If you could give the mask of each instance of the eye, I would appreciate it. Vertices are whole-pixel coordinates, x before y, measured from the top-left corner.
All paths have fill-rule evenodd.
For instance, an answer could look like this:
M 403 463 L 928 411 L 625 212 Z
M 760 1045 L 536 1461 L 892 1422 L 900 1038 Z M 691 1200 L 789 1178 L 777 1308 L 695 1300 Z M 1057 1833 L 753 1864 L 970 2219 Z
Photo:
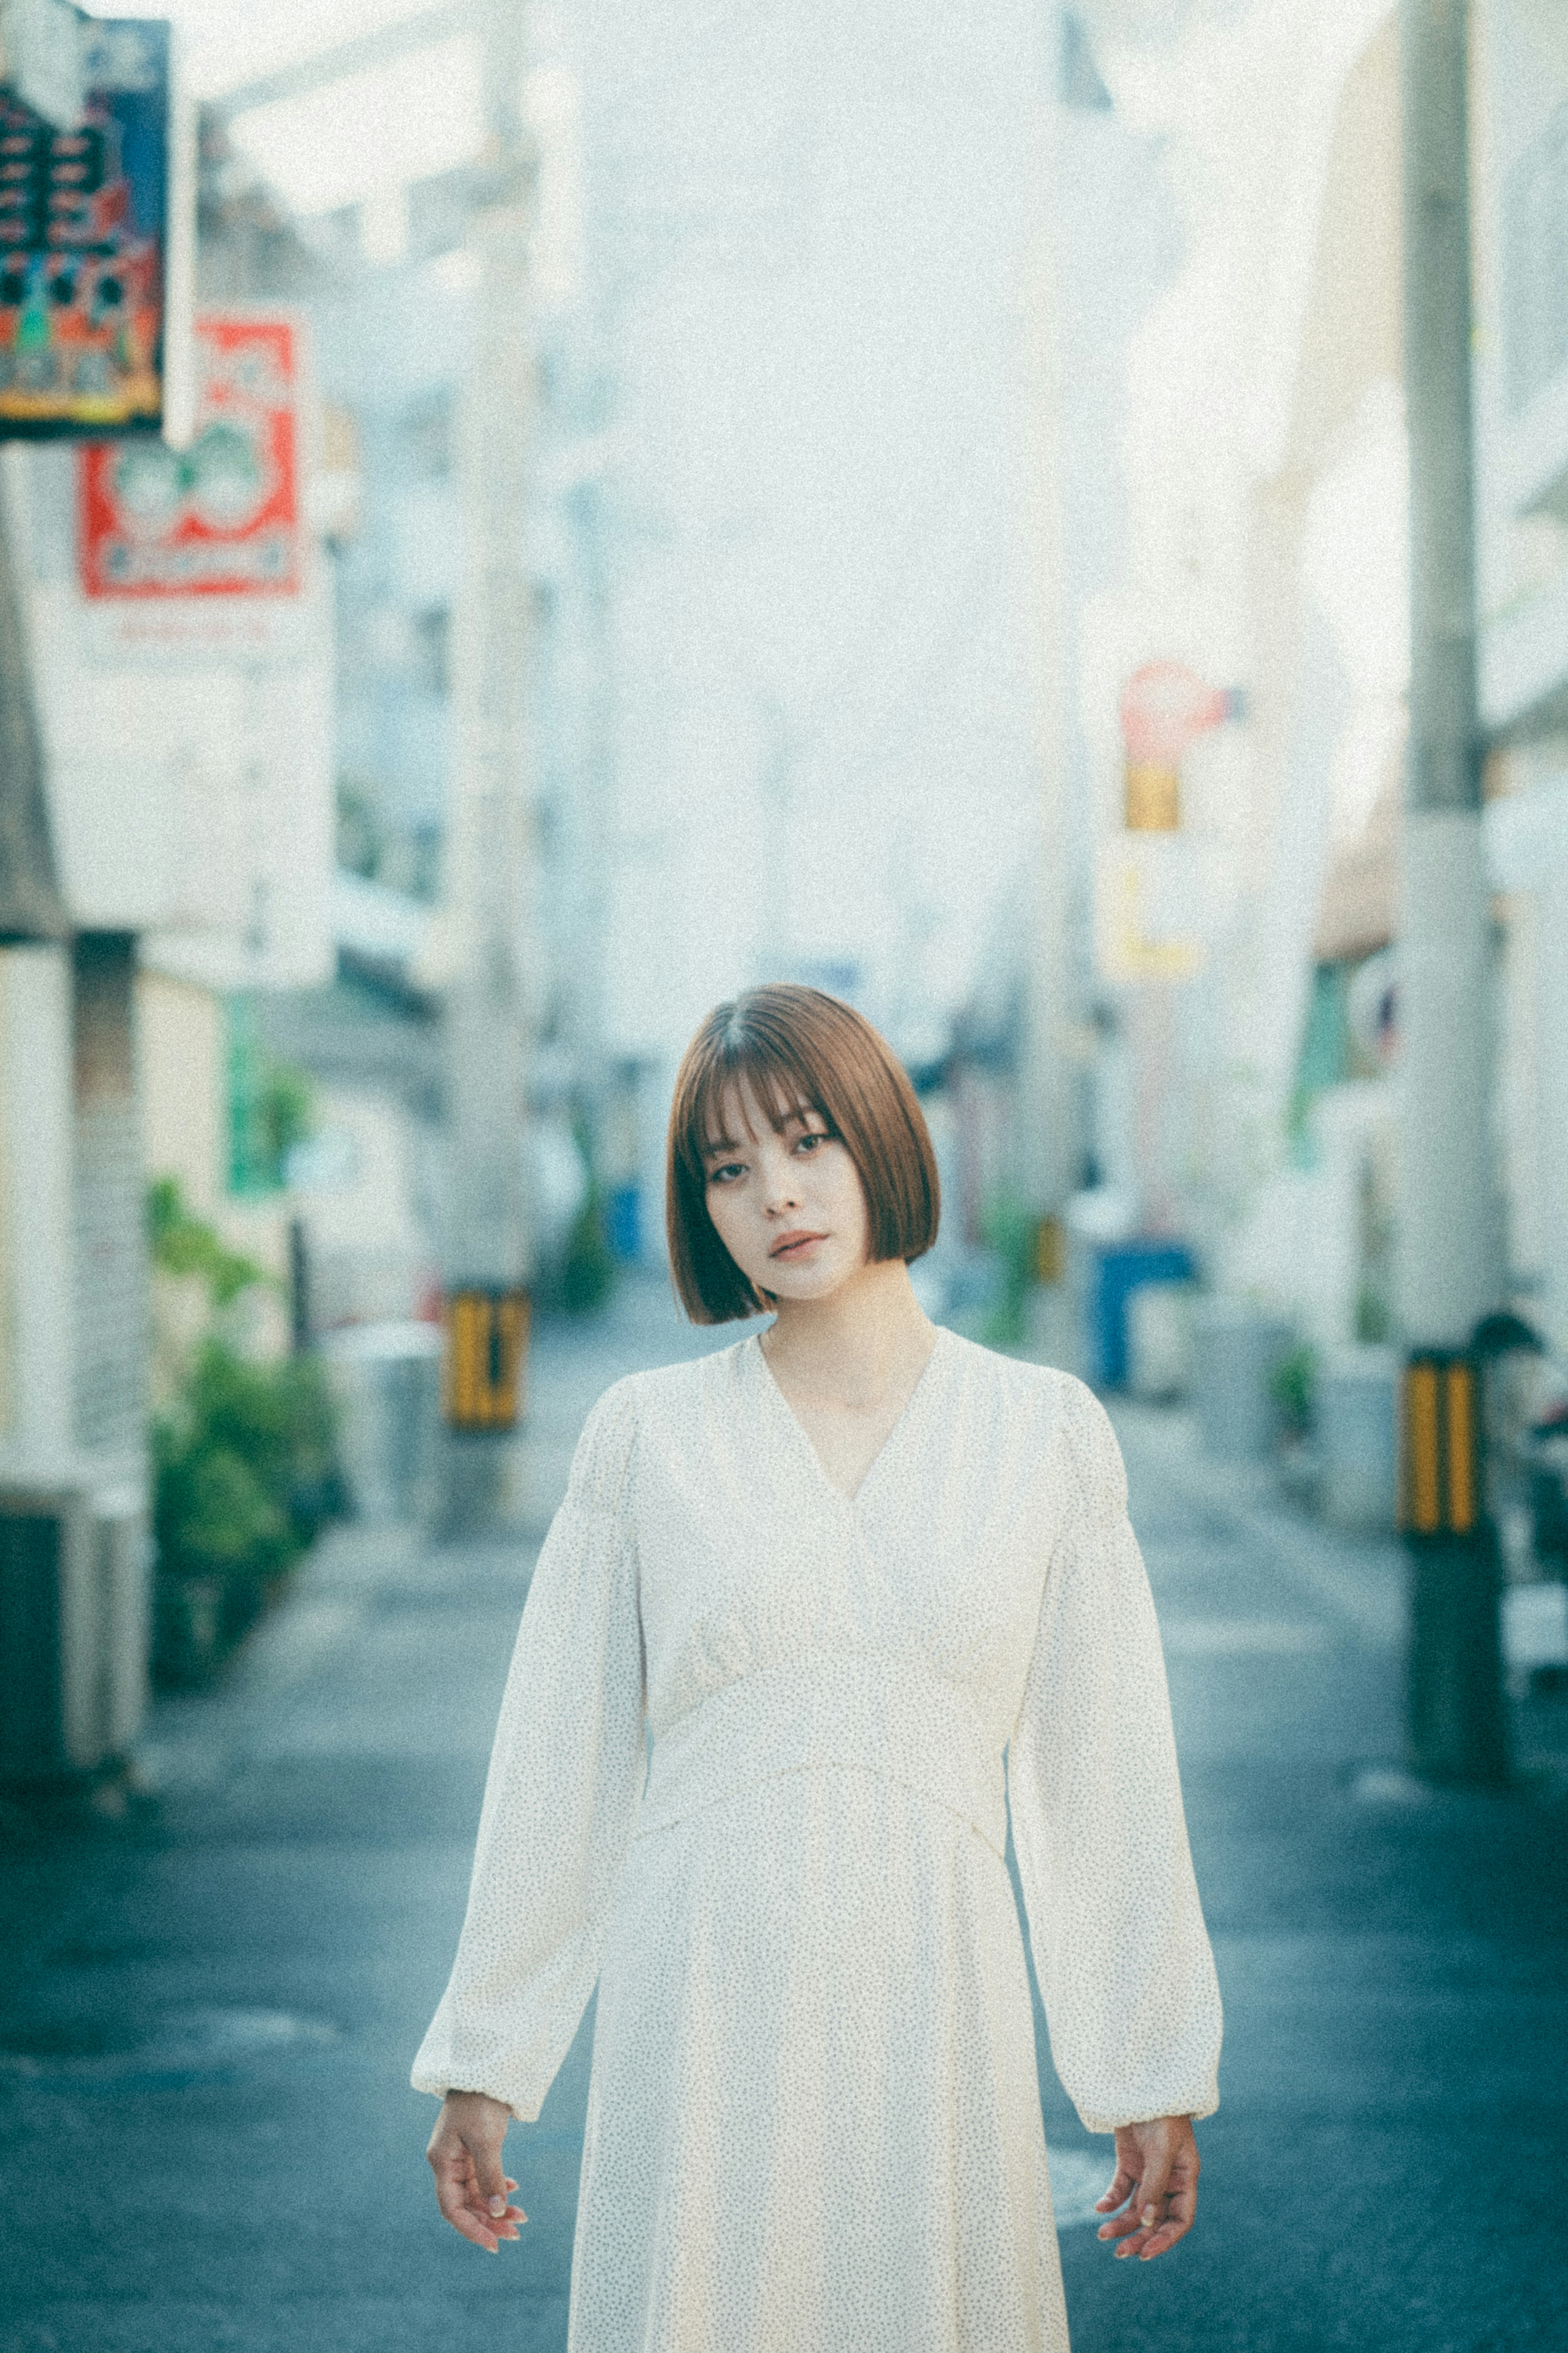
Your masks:
M 796 1141 L 795 1149 L 814 1155 L 819 1147 L 833 1140 L 831 1134 L 826 1131 L 807 1131 L 803 1132 Z
M 729 1183 L 745 1173 L 744 1164 L 733 1162 L 712 1168 L 707 1180 L 710 1184 Z

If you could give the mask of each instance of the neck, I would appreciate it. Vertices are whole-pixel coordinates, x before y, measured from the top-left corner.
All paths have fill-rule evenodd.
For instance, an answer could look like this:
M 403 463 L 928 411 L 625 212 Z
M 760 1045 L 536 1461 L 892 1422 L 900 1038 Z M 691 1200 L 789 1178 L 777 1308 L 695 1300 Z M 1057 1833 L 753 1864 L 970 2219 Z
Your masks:
M 935 1344 L 936 1331 L 919 1305 L 903 1261 L 869 1263 L 829 1296 L 817 1300 L 779 1299 L 775 1324 L 763 1335 L 763 1349 L 773 1370 L 795 1388 L 856 1404 L 869 1402 L 923 1366 Z

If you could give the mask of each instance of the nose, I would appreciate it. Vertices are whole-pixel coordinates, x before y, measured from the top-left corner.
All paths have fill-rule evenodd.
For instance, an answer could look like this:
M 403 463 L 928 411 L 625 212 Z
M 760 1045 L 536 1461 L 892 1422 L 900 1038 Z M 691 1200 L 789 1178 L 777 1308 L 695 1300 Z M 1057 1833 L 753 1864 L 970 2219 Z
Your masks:
M 769 1216 L 777 1216 L 798 1206 L 798 1165 L 783 1149 L 770 1149 L 763 1155 L 764 1209 Z

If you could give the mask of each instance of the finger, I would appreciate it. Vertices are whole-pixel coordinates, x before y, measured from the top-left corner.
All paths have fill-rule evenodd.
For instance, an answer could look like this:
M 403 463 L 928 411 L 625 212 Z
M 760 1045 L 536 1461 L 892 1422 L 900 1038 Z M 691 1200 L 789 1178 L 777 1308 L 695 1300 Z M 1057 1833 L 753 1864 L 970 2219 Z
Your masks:
M 438 2206 L 445 2219 L 462 2235 L 489 2252 L 497 2252 L 499 2238 L 517 2239 L 517 2224 L 527 2220 L 523 2212 L 500 2196 L 499 2214 L 493 2211 L 491 2200 L 483 2196 L 475 2155 L 464 2143 L 435 2142 L 426 2153 L 435 2176 Z M 517 2185 L 507 2180 L 508 2189 Z
M 1124 2204 L 1135 2186 L 1135 2177 L 1123 2166 L 1119 2166 L 1112 2180 L 1106 2191 L 1096 2202 L 1096 2211 L 1108 2212 Z
M 1109 2232 L 1102 2231 L 1099 2235 L 1115 2242 L 1113 2251 L 1118 2258 L 1138 2253 L 1149 2232 L 1134 2213 L 1119 2219 L 1115 2229 Z
M 1158 2235 L 1158 2232 L 1144 2225 L 1133 2216 L 1131 2232 L 1114 2247 L 1114 2255 L 1119 2260 L 1141 2259 L 1152 2240 Z
M 1173 2170 L 1171 2188 L 1166 2201 L 1165 2218 L 1159 2227 L 1151 2232 L 1148 2243 L 1140 2251 L 1142 2260 L 1166 2252 L 1186 2234 L 1195 2220 L 1197 2195 L 1196 2172 L 1179 2164 Z
M 1166 2253 L 1184 2236 L 1191 2226 L 1188 2222 L 1169 2220 L 1155 2231 L 1149 2233 L 1146 2242 L 1139 2251 L 1139 2260 L 1147 2261 Z
M 505 2214 L 508 2203 L 507 2182 L 501 2165 L 501 2144 L 499 2137 L 494 2143 L 468 2144 L 472 2159 L 479 2199 L 490 2213 L 498 2218 Z
M 489 2252 L 499 2252 L 496 2231 L 470 2208 L 467 2200 L 466 2186 L 460 2179 L 438 2171 L 437 2178 L 437 2202 L 444 2219 L 462 2236 Z
M 474 2197 L 465 2200 L 465 2211 L 486 2229 L 501 2237 L 515 2238 L 518 2234 L 516 2226 L 528 2219 L 521 2206 L 510 2202 L 504 2203 L 499 2214 L 493 2211 L 492 2203 Z
M 527 2220 L 522 2209 L 511 2202 L 508 2193 L 517 2188 L 516 2182 L 500 2172 L 499 2158 L 492 2168 L 486 2166 L 481 2156 L 472 2176 L 468 2201 L 470 2211 L 504 2237 L 514 2238 L 519 2234 L 513 2225 Z
M 1142 2188 L 1135 2201 L 1140 2225 L 1139 2232 L 1116 2249 L 1118 2254 L 1146 2261 L 1170 2251 L 1190 2230 L 1195 2219 L 1197 2193 L 1196 2152 L 1178 2154 L 1172 2165 L 1163 2213 L 1152 2227 L 1142 2219 L 1150 2211 Z
M 499 2232 L 503 2236 L 516 2236 L 515 2230 L 509 2227 L 527 2219 L 522 2209 L 507 2198 L 486 2199 L 476 2179 L 470 2176 L 462 2186 L 460 2195 L 464 2210 L 486 2228 Z
M 1098 2235 L 1102 2241 L 1121 2241 L 1142 2230 L 1141 2210 L 1143 2203 L 1139 2178 L 1124 2167 L 1120 2169 L 1104 2200 L 1100 2201 L 1100 2211 L 1114 2196 L 1118 2209 L 1100 2228 Z
M 1166 2200 L 1171 2183 L 1173 2151 L 1157 2144 L 1148 2158 L 1133 2202 L 1139 2221 L 1146 2229 L 1153 2229 L 1165 2221 Z

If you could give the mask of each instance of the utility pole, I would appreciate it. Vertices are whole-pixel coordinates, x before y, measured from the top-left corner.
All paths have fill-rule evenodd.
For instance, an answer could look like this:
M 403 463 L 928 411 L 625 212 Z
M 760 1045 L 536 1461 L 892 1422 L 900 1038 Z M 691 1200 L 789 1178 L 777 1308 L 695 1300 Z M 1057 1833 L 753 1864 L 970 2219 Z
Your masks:
M 509 1486 L 527 1334 L 531 1250 L 524 1158 L 529 1006 L 525 951 L 531 854 L 526 722 L 531 596 L 524 553 L 533 364 L 528 293 L 532 160 L 521 113 L 526 50 L 523 0 L 488 0 L 481 20 L 487 135 L 468 243 L 477 265 L 472 343 L 459 411 L 458 459 L 463 522 L 462 571 L 453 622 L 456 754 L 448 841 L 448 890 L 457 965 L 445 1001 L 447 1128 L 450 1155 L 445 1260 L 447 1314 L 447 1419 L 443 1520 L 448 1533 L 478 1533 L 508 1518 L 517 1506 Z
M 1407 1747 L 1415 1772 L 1449 1784 L 1497 1785 L 1508 1775 L 1500 1650 L 1498 1546 L 1487 1515 L 1478 1365 L 1470 1351 L 1477 1323 L 1500 1303 L 1500 1223 L 1493 1164 L 1490 913 L 1481 839 L 1480 738 L 1477 710 L 1466 0 L 1402 0 L 1405 375 L 1409 438 L 1411 557 L 1411 679 L 1400 915 L 1401 1129 L 1397 1299 L 1404 1349 L 1404 1521 L 1411 1567 Z
M 1072 940 L 1073 860 L 1077 853 L 1072 809 L 1070 671 L 1073 616 L 1060 479 L 1065 424 L 1061 376 L 1065 311 L 1060 253 L 1064 93 L 1058 86 L 1042 111 L 1041 205 L 1033 269 L 1027 363 L 1032 436 L 1027 480 L 1028 562 L 1033 604 L 1037 802 L 1026 904 L 1024 996 L 1014 1182 L 1036 1235 L 1026 1338 L 1032 1356 L 1075 1369 L 1077 1351 L 1066 1273 L 1064 1212 L 1079 1180 L 1082 1088 L 1067 1044 L 1077 1008 Z

